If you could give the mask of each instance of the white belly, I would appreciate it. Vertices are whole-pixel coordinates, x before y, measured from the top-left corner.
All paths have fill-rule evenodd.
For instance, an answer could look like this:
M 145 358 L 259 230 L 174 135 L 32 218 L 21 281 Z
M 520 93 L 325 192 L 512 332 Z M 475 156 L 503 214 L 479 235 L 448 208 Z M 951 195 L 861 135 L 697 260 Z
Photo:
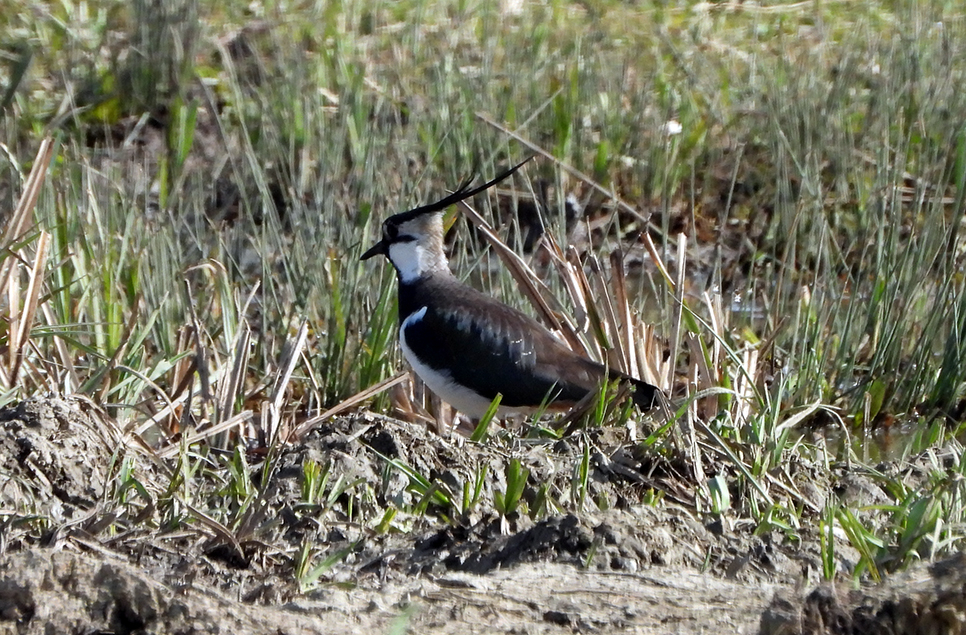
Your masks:
M 449 373 L 435 369 L 421 362 L 408 345 L 405 336 L 406 327 L 418 321 L 424 317 L 427 309 L 424 307 L 409 315 L 400 326 L 400 344 L 405 357 L 418 377 L 437 395 L 444 401 L 460 412 L 472 418 L 482 418 L 492 401 L 453 381 Z M 520 411 L 501 407 L 498 411 L 498 415 L 502 417 L 509 416 Z

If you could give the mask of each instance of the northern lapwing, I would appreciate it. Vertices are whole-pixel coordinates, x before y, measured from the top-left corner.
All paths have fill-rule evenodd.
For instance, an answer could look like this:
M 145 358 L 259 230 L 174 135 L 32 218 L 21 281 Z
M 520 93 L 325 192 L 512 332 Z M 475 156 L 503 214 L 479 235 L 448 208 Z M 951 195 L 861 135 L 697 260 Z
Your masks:
M 556 410 L 571 406 L 599 387 L 606 376 L 633 385 L 633 401 L 644 410 L 654 406 L 660 392 L 658 388 L 577 354 L 534 319 L 459 281 L 451 272 L 444 250 L 443 211 L 453 204 L 476 195 L 510 176 L 530 159 L 526 160 L 479 187 L 470 189 L 471 177 L 452 193 L 436 202 L 388 217 L 382 225 L 382 238 L 361 256 L 362 261 L 383 254 L 396 270 L 399 289 L 399 339 L 405 358 L 422 381 L 444 401 L 474 420 L 482 417 L 497 394 L 502 394 L 499 416 L 530 413 L 545 404 Z

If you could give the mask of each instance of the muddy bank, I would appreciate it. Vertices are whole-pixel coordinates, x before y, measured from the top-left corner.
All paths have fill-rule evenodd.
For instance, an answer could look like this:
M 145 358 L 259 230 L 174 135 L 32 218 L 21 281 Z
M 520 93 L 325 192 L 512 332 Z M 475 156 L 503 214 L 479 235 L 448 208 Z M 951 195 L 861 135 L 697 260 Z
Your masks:
M 718 522 L 704 521 L 672 492 L 685 492 L 681 469 L 647 463 L 610 430 L 563 442 L 536 443 L 514 448 L 512 454 L 547 491 L 560 492 L 573 484 L 572 467 L 588 441 L 597 449 L 583 496 L 610 504 L 546 513 L 532 520 L 527 513 L 498 514 L 492 506 L 494 494 L 505 490 L 510 453 L 503 447 L 442 438 L 416 426 L 365 414 L 324 423 L 302 443 L 270 458 L 197 452 L 164 460 L 123 434 L 104 413 L 81 402 L 30 400 L 0 412 L 0 633 L 345 633 L 402 632 L 434 633 L 681 632 L 778 633 L 913 632 L 895 627 L 927 614 L 940 631 L 962 617 L 964 566 L 957 560 L 897 576 L 882 586 L 848 593 L 840 586 L 815 586 L 820 564 L 815 543 L 790 544 L 778 535 L 756 536 Z M 414 510 L 425 496 L 386 461 L 410 467 L 455 491 L 483 474 L 476 503 L 457 514 L 437 501 L 416 514 L 385 510 Z M 540 501 L 523 496 L 531 508 Z

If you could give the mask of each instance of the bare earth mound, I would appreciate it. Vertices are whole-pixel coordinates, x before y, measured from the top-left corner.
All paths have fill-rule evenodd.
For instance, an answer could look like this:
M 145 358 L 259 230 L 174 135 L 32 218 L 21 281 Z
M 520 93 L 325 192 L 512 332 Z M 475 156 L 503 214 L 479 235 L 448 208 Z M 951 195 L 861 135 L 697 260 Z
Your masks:
M 444 481 L 459 481 L 469 466 L 506 459 L 485 446 L 457 446 L 420 428 L 379 419 L 346 419 L 325 424 L 302 445 L 283 454 L 259 510 L 228 532 L 208 516 L 183 503 L 175 526 L 166 503 L 174 465 L 133 451 L 96 416 L 67 401 L 31 400 L 0 412 L 0 633 L 374 633 L 410 631 L 416 633 L 704 633 L 849 633 L 954 632 L 963 621 L 965 568 L 960 558 L 907 573 L 869 591 L 838 592 L 827 586 L 796 595 L 793 586 L 803 569 L 816 566 L 809 549 L 706 527 L 673 505 L 622 504 L 595 514 L 557 514 L 533 523 L 526 515 L 506 521 L 483 508 L 459 522 L 442 523 L 428 516 L 412 520 L 411 531 L 375 533 L 351 522 L 321 522 L 305 513 L 299 494 L 306 461 L 327 462 L 361 483 L 385 481 L 382 497 L 402 499 L 412 494 L 384 470 L 386 457 L 405 461 Z M 321 546 L 347 554 L 312 585 L 300 588 L 294 571 L 300 548 Z M 605 477 L 605 462 L 599 461 L 595 486 L 620 501 L 628 498 L 640 483 Z M 559 444 L 554 448 L 534 448 L 531 466 L 550 465 L 540 479 L 554 481 L 553 458 L 571 450 Z M 137 473 L 141 497 L 117 482 Z M 495 464 L 489 489 L 499 490 L 504 468 Z

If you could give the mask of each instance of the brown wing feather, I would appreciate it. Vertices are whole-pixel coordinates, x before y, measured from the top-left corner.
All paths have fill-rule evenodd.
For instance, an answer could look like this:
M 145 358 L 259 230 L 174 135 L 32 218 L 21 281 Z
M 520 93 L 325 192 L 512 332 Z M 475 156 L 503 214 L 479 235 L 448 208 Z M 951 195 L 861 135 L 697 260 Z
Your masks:
M 658 389 L 615 371 L 608 371 L 603 365 L 575 353 L 545 327 L 529 316 L 455 280 L 447 275 L 424 280 L 422 284 L 400 287 L 400 313 L 405 316 L 427 306 L 425 317 L 411 327 L 414 337 L 407 336 L 407 343 L 414 348 L 417 331 L 425 345 L 417 354 L 433 367 L 449 369 L 454 379 L 490 399 L 498 392 L 503 394 L 505 405 L 537 405 L 548 394 L 554 394 L 562 401 L 578 401 L 590 391 L 598 388 L 606 373 L 613 378 L 626 379 L 635 385 L 634 399 L 643 408 L 649 407 Z M 439 337 L 441 332 L 447 332 L 447 338 Z

